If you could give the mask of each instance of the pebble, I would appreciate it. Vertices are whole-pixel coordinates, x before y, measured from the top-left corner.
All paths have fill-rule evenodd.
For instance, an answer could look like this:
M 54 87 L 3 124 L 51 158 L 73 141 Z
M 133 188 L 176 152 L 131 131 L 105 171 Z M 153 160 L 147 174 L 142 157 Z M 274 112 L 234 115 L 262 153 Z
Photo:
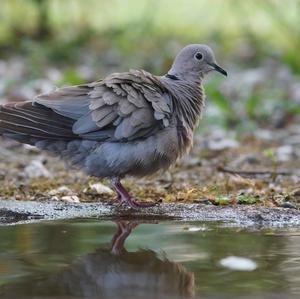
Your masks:
M 25 151 L 38 153 L 39 151 L 40 153 L 40 149 L 37 148 L 37 147 L 27 144 L 22 144 L 22 145 L 25 150 Z
M 296 206 L 293 204 L 289 202 L 285 202 L 280 205 L 280 206 L 284 208 L 289 208 L 296 209 Z
M 95 183 L 93 184 L 89 184 L 89 187 L 84 189 L 83 192 L 86 193 L 103 194 L 112 194 L 115 192 L 112 189 L 107 186 L 106 186 L 101 183 Z
M 25 167 L 24 171 L 26 175 L 30 178 L 45 177 L 50 177 L 51 175 L 49 171 L 46 168 L 41 161 L 37 160 L 33 160 L 35 161 L 31 161 L 30 164 Z
M 284 145 L 277 148 L 276 151 L 277 160 L 283 162 L 290 161 L 292 159 L 293 153 L 293 147 L 290 145 Z
M 277 137 L 275 135 L 274 137 L 274 132 L 270 130 L 262 129 L 258 130 L 257 129 L 254 133 L 254 136 L 258 138 L 259 139 L 267 141 L 270 141 L 275 140 L 273 139 Z
M 236 140 L 232 139 L 223 138 L 225 139 L 213 140 L 209 140 L 208 143 L 208 149 L 215 151 L 219 151 L 231 148 L 237 147 L 239 144 Z
M 208 199 L 202 199 L 204 200 L 200 200 L 199 203 L 206 205 L 213 205 L 212 201 Z
M 59 195 L 57 194 L 62 195 L 72 195 L 74 194 L 72 190 L 66 186 L 62 186 L 56 189 L 53 189 L 48 192 L 48 195 L 52 196 Z
M 70 195 L 61 197 L 61 201 L 62 200 L 66 202 L 75 203 L 80 203 L 80 200 L 78 196 L 74 195 L 68 196 Z

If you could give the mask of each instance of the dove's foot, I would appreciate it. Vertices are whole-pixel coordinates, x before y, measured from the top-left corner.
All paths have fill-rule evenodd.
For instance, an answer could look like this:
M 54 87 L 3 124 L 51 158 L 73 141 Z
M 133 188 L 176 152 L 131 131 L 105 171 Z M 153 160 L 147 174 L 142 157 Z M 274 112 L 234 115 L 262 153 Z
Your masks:
M 155 206 L 160 203 L 161 203 L 161 198 L 159 201 L 153 202 L 139 202 L 131 196 L 121 183 L 119 178 L 113 178 L 112 180 L 111 178 L 111 183 L 117 193 L 118 194 L 117 199 L 119 202 L 119 206 L 125 204 L 129 206 L 134 209 L 146 208 Z

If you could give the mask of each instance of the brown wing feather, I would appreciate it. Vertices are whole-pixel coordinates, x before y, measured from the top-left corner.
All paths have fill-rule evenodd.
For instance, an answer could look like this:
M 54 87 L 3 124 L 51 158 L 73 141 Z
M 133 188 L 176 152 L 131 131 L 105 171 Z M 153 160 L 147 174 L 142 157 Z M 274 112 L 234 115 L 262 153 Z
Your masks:
M 133 140 L 136 138 L 143 138 L 142 133 L 145 132 L 145 137 L 152 133 L 150 131 L 156 132 L 158 128 L 168 126 L 172 108 L 170 104 L 170 99 L 158 79 L 152 75 L 143 71 L 131 71 L 127 73 L 118 73 L 110 76 L 94 85 L 94 89 L 89 92 L 91 102 L 89 106 L 92 119 L 100 129 L 110 128 L 114 127 L 115 131 L 112 137 L 116 140 Z M 84 135 L 89 133 L 89 128 L 84 128 L 81 124 L 83 119 L 79 119 L 74 125 L 74 132 Z M 82 118 L 88 119 L 87 115 Z
M 18 134 L 47 139 L 89 139 L 101 141 L 109 140 L 120 141 L 146 137 L 169 125 L 172 109 L 170 98 L 157 78 L 150 74 L 143 71 L 129 71 L 131 72 L 114 74 L 101 81 L 95 82 L 88 85 L 75 86 L 58 89 L 48 94 L 40 95 L 32 102 L 8 104 L 0 107 L 0 134 Z
M 35 105 L 31 102 L 25 102 L 23 103 L 12 103 L 0 106 L 0 132 L 3 134 L 7 133 L 20 134 L 36 137 L 54 139 L 71 139 L 76 137 L 72 131 L 72 124 L 74 121 L 68 118 L 64 117 L 41 105 Z

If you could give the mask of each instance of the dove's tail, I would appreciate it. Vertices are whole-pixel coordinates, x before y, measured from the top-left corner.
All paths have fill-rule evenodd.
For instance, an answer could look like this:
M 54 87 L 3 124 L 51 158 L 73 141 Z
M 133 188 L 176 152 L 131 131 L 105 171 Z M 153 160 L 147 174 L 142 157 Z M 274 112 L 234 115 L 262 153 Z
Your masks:
M 18 103 L 10 103 L 0 106 L 0 134 L 23 143 L 34 145 L 37 141 L 44 140 L 59 140 L 66 141 L 78 138 L 78 136 L 73 133 L 72 128 L 74 121 L 73 119 L 60 115 L 53 111 L 53 110 L 35 102 L 22 102 Z

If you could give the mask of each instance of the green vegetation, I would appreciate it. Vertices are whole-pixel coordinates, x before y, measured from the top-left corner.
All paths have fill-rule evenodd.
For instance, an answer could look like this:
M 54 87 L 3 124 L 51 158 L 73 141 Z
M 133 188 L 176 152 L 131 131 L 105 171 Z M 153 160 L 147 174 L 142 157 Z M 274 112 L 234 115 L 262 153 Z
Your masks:
M 268 206 L 294 206 L 299 208 L 299 173 L 294 169 L 300 158 L 299 143 L 300 85 L 300 61 L 299 57 L 300 41 L 300 0 L 254 0 L 250 1 L 226 0 L 127 0 L 2 0 L 0 12 L 0 100 L 5 101 L 31 100 L 36 94 L 49 91 L 55 86 L 74 85 L 95 80 L 115 71 L 126 71 L 131 68 L 141 68 L 159 75 L 166 73 L 179 49 L 188 43 L 207 43 L 214 49 L 219 64 L 227 70 L 229 75 L 226 79 L 218 74 L 211 75 L 205 82 L 207 98 L 206 110 L 200 124 L 201 136 L 197 136 L 191 159 L 181 162 L 170 173 L 171 178 L 163 177 L 159 183 L 156 178 L 147 185 L 145 180 L 138 186 L 135 181 L 128 181 L 130 189 L 139 199 L 156 199 L 162 197 L 167 202 L 193 202 L 219 205 L 234 204 L 258 204 Z M 4 174 L 0 174 L 1 185 L 0 195 L 7 198 L 43 200 L 51 190 L 67 185 L 82 201 L 95 201 L 100 197 L 82 191 L 88 183 L 86 176 L 75 177 L 60 169 L 62 175 L 28 180 L 24 169 L 29 162 L 26 152 L 20 167 L 18 160 L 23 152 L 24 147 L 15 155 L 0 155 Z M 46 165 L 54 175 L 57 171 L 54 166 L 63 167 L 55 162 Z M 12 149 L 10 143 L 3 142 L 4 152 Z M 41 154 L 34 153 L 32 159 L 37 159 Z M 112 195 L 108 195 L 106 199 L 112 199 Z
M 279 84 L 275 74 L 286 68 L 293 74 L 293 80 L 299 80 L 300 68 L 299 50 L 300 46 L 300 0 L 283 1 L 277 0 L 254 1 L 216 0 L 209 1 L 199 0 L 164 0 L 160 1 L 150 0 L 109 1 L 89 0 L 84 1 L 78 0 L 3 0 L 1 4 L 0 17 L 0 59 L 8 60 L 13 55 L 25 58 L 27 69 L 25 81 L 44 77 L 48 67 L 56 66 L 63 73 L 60 79 L 52 83 L 56 85 L 78 84 L 91 79 L 96 79 L 116 70 L 123 71 L 133 68 L 143 68 L 160 75 L 166 72 L 179 48 L 185 44 L 202 42 L 210 44 L 216 52 L 219 62 L 229 70 L 229 77 L 238 72 L 254 68 L 267 67 L 271 61 L 278 64 L 271 77 L 267 75 L 259 83 L 249 87 L 249 82 L 245 82 L 245 89 L 249 89 L 243 99 L 240 92 L 235 95 L 228 94 L 219 88 L 222 81 L 212 77 L 207 84 L 207 94 L 209 99 L 213 101 L 218 110 L 218 118 L 207 115 L 205 124 L 215 123 L 224 126 L 241 126 L 241 130 L 245 130 L 244 121 L 247 120 L 247 129 L 269 124 L 279 110 L 287 116 L 299 115 L 300 111 L 298 103 L 290 99 L 290 89 Z M 93 70 L 93 75 L 87 78 L 77 67 L 83 65 Z M 13 87 L 14 83 L 8 82 Z
M 278 0 L 228 1 L 214 0 L 210 1 L 192 0 L 186 2 L 178 0 L 164 0 L 160 1 L 146 0 L 142 1 L 134 0 L 127 1 L 117 0 L 109 1 L 85 0 L 67 0 L 63 1 L 55 0 L 3 0 L 1 4 L 0 19 L 0 39 L 1 53 L 7 53 L 11 50 L 20 51 L 36 54 L 32 49 L 39 51 L 45 50 L 46 58 L 55 61 L 75 60 L 80 54 L 80 47 L 87 46 L 99 53 L 107 48 L 116 49 L 122 53 L 131 56 L 149 57 L 150 53 L 153 59 L 171 59 L 178 44 L 184 44 L 192 42 L 202 42 L 211 43 L 218 51 L 219 56 L 236 62 L 242 61 L 249 66 L 248 61 L 254 62 L 267 56 L 275 56 L 291 66 L 296 71 L 300 72 L 300 64 L 298 53 L 300 46 L 300 30 L 299 26 L 300 10 L 300 0 L 291 0 L 284 2 Z M 155 68 L 155 63 L 147 59 L 146 64 L 150 62 L 151 70 Z M 164 63 L 159 63 L 158 68 L 164 68 Z M 157 54 L 164 56 L 159 58 Z

